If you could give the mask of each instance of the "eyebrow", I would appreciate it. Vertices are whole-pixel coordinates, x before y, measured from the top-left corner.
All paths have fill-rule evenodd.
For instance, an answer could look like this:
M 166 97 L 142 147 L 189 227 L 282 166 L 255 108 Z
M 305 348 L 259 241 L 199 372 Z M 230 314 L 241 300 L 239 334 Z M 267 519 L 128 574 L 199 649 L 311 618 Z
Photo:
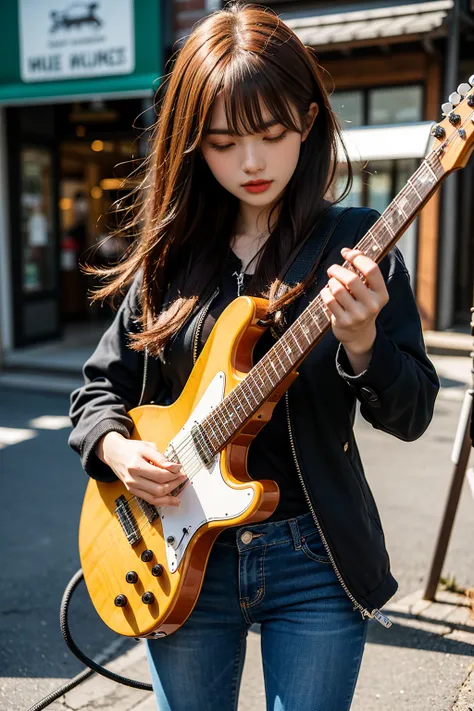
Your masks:
M 206 131 L 206 135 L 214 134 L 221 135 L 234 135 L 229 132 L 227 128 L 215 128 L 213 129 L 211 128 Z M 262 129 L 270 128 L 275 125 L 280 123 L 280 121 L 276 119 L 273 119 L 263 124 Z

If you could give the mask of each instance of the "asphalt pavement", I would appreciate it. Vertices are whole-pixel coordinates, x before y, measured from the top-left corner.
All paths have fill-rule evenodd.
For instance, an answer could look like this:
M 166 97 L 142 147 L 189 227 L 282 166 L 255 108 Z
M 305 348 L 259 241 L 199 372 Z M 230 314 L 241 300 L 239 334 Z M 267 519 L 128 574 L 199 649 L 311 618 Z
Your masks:
M 450 363 L 448 357 L 434 356 L 444 385 L 431 426 L 420 440 L 408 444 L 373 429 L 359 417 L 355 429 L 365 467 L 382 518 L 393 571 L 400 588 L 384 610 L 394 623 L 388 631 L 372 620 L 352 711 L 364 711 L 409 709 L 415 711 L 474 711 L 474 623 L 468 598 L 460 593 L 439 591 L 435 604 L 421 601 L 452 474 L 451 450 L 470 369 L 470 360 L 464 357 Z M 59 605 L 64 587 L 80 565 L 77 550 L 77 531 L 83 495 L 87 481 L 76 455 L 66 447 L 68 396 L 6 382 L 4 376 L 0 385 L 0 466 L 3 510 L 0 519 L 1 550 L 0 615 L 0 707 L 2 711 L 26 711 L 31 705 L 84 668 L 66 648 L 59 629 Z M 132 677 L 149 680 L 142 643 L 119 638 L 101 623 L 82 587 L 71 605 L 72 631 L 81 648 L 95 658 L 102 655 L 111 658 L 111 666 Z M 156 708 L 151 693 L 126 688 L 95 676 L 48 708 L 87 711 L 100 708 L 112 711 L 150 711 Z M 474 493 L 465 481 L 443 572 L 459 590 L 474 587 Z M 258 626 L 249 633 L 239 711 L 265 710 Z

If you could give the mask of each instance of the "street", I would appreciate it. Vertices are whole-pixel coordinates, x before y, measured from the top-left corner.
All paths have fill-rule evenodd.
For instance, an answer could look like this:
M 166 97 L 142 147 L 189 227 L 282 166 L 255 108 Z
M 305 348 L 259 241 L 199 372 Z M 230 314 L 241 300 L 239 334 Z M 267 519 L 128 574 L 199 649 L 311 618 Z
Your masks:
M 3 487 L 3 510 L 0 518 L 2 578 L 0 608 L 1 661 L 0 704 L 2 711 L 24 710 L 83 669 L 64 644 L 59 626 L 59 606 L 65 585 L 80 566 L 77 548 L 77 533 L 82 497 L 87 481 L 76 454 L 68 448 L 68 396 L 8 388 L 0 389 L 0 468 Z M 355 428 L 367 475 L 382 517 L 393 572 L 400 585 L 392 603 L 424 587 L 452 473 L 451 450 L 461 402 L 439 397 L 432 425 L 419 441 L 407 444 L 373 429 L 359 417 Z M 425 628 L 407 629 L 393 616 L 394 627 L 389 631 L 371 621 L 367 649 L 352 709 L 366 711 L 373 708 L 450 709 L 466 676 L 474 653 L 474 645 L 452 639 L 449 634 L 436 638 Z M 462 586 L 474 586 L 474 502 L 469 486 L 465 483 L 443 574 Z M 91 605 L 83 586 L 71 604 L 72 634 L 85 653 L 95 657 L 110 645 L 117 645 L 116 655 L 138 646 L 134 641 L 120 640 L 102 624 Z M 264 708 L 260 684 L 252 672 L 259 667 L 256 634 L 248 647 L 240 710 L 256 711 Z M 431 705 L 425 689 L 435 690 L 441 683 L 446 706 Z M 398 666 L 392 666 L 387 657 L 393 646 L 400 650 Z M 413 659 L 414 650 L 423 650 L 421 670 L 418 655 Z M 399 698 L 388 698 L 397 686 Z M 49 708 L 65 708 L 58 702 Z

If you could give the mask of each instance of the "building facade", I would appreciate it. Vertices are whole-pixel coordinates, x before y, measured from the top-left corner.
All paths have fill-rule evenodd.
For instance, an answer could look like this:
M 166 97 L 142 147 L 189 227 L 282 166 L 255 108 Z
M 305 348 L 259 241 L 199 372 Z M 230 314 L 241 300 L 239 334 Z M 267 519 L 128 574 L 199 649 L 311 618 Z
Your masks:
M 146 130 L 154 120 L 153 97 L 171 56 L 179 50 L 197 20 L 222 6 L 220 0 L 99 0 L 95 4 L 55 0 L 11 0 L 0 7 L 4 40 L 0 47 L 0 339 L 4 352 L 59 338 L 74 325 L 100 323 L 109 311 L 87 305 L 89 282 L 79 269 L 82 254 L 95 265 L 115 259 L 124 245 L 113 240 L 100 244 L 113 223 L 110 207 L 126 196 L 122 181 L 146 151 Z M 431 126 L 441 119 L 441 104 L 456 87 L 474 73 L 473 9 L 467 0 L 431 0 L 421 3 L 376 1 L 361 3 L 275 0 L 265 3 L 290 25 L 303 42 L 316 50 L 333 107 L 338 114 L 355 173 L 353 189 L 345 202 L 355 205 L 370 205 L 382 212 L 418 167 L 429 147 Z M 433 196 L 400 242 L 426 329 L 467 328 L 473 295 L 474 235 L 473 164 L 456 174 Z

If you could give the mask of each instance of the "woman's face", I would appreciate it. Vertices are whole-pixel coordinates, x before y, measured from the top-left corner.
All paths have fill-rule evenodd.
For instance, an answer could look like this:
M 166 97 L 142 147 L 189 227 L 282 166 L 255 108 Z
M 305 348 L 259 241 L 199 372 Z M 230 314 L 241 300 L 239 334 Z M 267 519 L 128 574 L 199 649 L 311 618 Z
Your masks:
M 219 96 L 213 108 L 209 131 L 204 135 L 201 145 L 202 154 L 214 177 L 226 190 L 245 203 L 255 206 L 264 207 L 273 203 L 283 193 L 295 170 L 298 160 L 302 143 L 306 138 L 318 111 L 318 105 L 313 102 L 309 107 L 307 127 L 303 133 L 289 130 L 279 123 L 272 124 L 274 119 L 262 105 L 264 121 L 270 123 L 264 132 L 256 134 L 249 134 L 242 137 L 229 134 L 225 114 L 223 97 Z M 270 182 L 262 192 L 251 192 L 243 186 L 246 182 L 263 180 Z

